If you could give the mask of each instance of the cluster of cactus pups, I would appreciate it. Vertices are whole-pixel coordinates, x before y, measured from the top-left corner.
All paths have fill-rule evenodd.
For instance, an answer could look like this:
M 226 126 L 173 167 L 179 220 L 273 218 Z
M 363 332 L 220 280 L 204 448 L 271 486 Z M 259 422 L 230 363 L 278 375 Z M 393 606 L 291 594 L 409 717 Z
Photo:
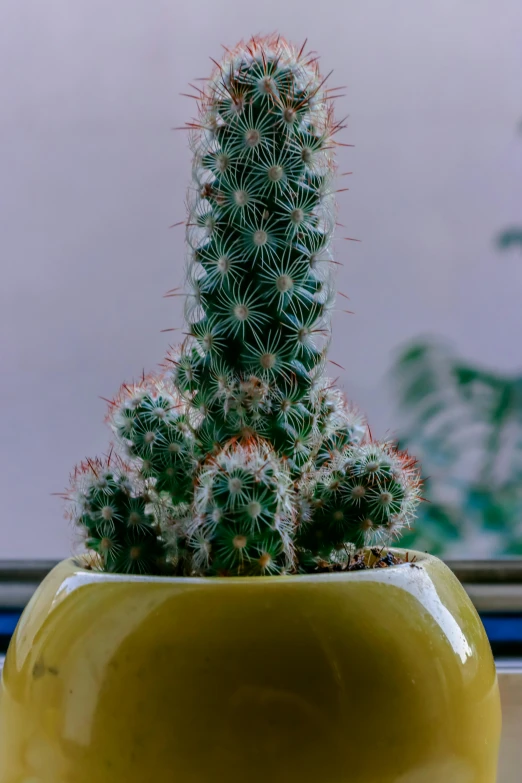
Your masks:
M 187 338 L 177 350 L 171 349 L 159 373 L 123 386 L 109 406 L 108 421 L 116 440 L 108 457 L 84 462 L 74 472 L 68 496 L 70 517 L 80 526 L 100 568 L 108 571 L 147 574 L 268 575 L 347 567 L 360 547 L 390 542 L 414 517 L 421 485 L 414 461 L 389 443 L 373 442 L 364 419 L 324 375 L 333 298 L 331 242 L 335 223 L 334 158 L 335 136 L 342 126 L 333 119 L 333 98 L 319 72 L 316 59 L 275 36 L 253 39 L 228 52 L 202 90 L 197 88 L 198 117 L 190 126 L 193 155 L 193 181 L 189 194 L 186 314 Z

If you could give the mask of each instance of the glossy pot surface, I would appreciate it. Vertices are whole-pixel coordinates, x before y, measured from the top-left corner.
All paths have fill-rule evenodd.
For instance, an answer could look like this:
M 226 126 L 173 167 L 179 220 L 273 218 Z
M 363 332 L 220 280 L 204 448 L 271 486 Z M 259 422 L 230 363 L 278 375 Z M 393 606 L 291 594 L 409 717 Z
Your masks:
M 102 574 L 84 570 L 71 560 L 58 565 L 40 586 L 21 618 L 6 659 L 0 694 L 0 783 L 262 783 L 495 783 L 500 727 L 500 707 L 494 662 L 481 621 L 461 585 L 441 561 L 415 552 L 418 561 L 390 568 L 346 573 L 280 577 L 222 578 L 145 578 Z

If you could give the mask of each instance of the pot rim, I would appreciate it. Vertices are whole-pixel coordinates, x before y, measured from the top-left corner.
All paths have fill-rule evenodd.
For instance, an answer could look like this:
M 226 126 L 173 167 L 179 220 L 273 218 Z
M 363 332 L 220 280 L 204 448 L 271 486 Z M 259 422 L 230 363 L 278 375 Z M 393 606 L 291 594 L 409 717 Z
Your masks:
M 381 578 L 386 575 L 397 574 L 412 566 L 423 569 L 431 563 L 440 562 L 438 558 L 425 552 L 404 548 L 389 547 L 389 550 L 398 554 L 407 554 L 415 559 L 382 569 L 373 568 L 357 571 L 345 571 L 326 573 L 314 573 L 259 576 L 180 576 L 142 575 L 97 571 L 83 567 L 81 563 L 82 555 L 71 557 L 62 562 L 73 567 L 75 572 L 97 580 L 121 582 L 191 585 L 234 584 L 262 585 L 299 582 L 352 581 L 374 579 L 378 574 Z

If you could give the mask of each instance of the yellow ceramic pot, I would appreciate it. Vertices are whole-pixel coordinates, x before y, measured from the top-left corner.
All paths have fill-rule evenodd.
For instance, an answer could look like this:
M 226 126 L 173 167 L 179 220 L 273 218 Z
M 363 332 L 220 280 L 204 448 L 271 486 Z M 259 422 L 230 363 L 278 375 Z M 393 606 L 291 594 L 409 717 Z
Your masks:
M 139 578 L 89 572 L 66 560 L 47 577 L 23 614 L 9 650 L 3 674 L 0 708 L 0 783 L 293 783 L 495 783 L 500 724 L 499 698 L 494 663 L 481 621 L 454 575 L 437 559 L 417 553 L 417 562 L 387 569 L 325 575 L 240 578 Z

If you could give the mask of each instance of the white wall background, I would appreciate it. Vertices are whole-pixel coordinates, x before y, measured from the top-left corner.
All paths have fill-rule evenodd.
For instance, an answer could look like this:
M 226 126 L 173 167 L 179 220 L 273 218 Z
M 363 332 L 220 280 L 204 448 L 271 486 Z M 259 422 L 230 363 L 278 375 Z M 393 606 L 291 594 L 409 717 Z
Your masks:
M 189 178 L 190 158 L 184 134 L 170 131 L 192 115 L 192 101 L 178 97 L 192 78 L 209 74 L 209 56 L 220 57 L 220 44 L 233 45 L 239 38 L 276 29 L 299 42 L 308 36 L 310 46 L 322 53 L 323 71 L 336 70 L 332 83 L 347 84 L 347 96 L 339 102 L 339 115 L 351 114 L 344 140 L 357 146 L 341 152 L 340 170 L 353 170 L 349 193 L 341 197 L 340 218 L 348 235 L 362 238 L 362 244 L 338 242 L 339 288 L 350 296 L 355 316 L 337 315 L 331 357 L 346 368 L 341 380 L 349 394 L 368 411 L 377 435 L 393 427 L 393 403 L 383 380 L 396 347 L 421 332 L 435 332 L 450 337 L 463 354 L 502 369 L 515 369 L 521 360 L 522 260 L 518 252 L 498 256 L 491 237 L 506 224 L 522 222 L 522 142 L 514 130 L 522 112 L 522 5 L 519 0 L 266 0 L 262 3 L 213 0 L 3 0 L 0 9 L 0 240 L 1 244 L 0 557 L 58 557 L 70 553 L 72 534 L 62 516 L 61 502 L 49 493 L 63 489 L 74 462 L 104 450 L 108 434 L 102 422 L 105 408 L 98 395 L 111 396 L 120 384 L 160 361 L 169 338 L 159 330 L 180 324 L 180 300 L 162 300 L 162 293 L 181 282 L 183 263 L 183 229 L 169 230 L 168 225 L 184 218 L 184 192 Z

